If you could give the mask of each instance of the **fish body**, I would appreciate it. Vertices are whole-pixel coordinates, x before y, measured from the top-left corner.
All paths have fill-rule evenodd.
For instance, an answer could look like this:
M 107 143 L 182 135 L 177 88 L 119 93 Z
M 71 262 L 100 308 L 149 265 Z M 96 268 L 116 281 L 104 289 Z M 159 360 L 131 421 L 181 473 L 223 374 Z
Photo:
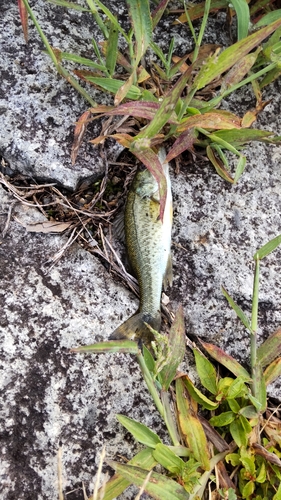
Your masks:
M 125 239 L 129 259 L 132 269 L 138 279 L 140 294 L 140 303 L 138 312 L 126 321 L 113 332 L 110 338 L 115 339 L 128 338 L 134 340 L 140 339 L 146 343 L 150 343 L 152 336 L 151 331 L 145 326 L 146 322 L 154 329 L 159 331 L 161 323 L 161 317 L 160 308 L 162 287 L 166 288 L 167 284 L 172 282 L 172 271 L 170 250 L 171 246 L 172 212 L 172 202 L 171 185 L 169 173 L 169 164 L 163 163 L 166 153 L 162 148 L 158 155 L 162 164 L 167 183 L 167 195 L 164 213 L 163 222 L 159 219 L 160 209 L 160 198 L 158 184 L 154 177 L 147 169 L 139 170 L 135 176 L 128 194 L 125 209 Z

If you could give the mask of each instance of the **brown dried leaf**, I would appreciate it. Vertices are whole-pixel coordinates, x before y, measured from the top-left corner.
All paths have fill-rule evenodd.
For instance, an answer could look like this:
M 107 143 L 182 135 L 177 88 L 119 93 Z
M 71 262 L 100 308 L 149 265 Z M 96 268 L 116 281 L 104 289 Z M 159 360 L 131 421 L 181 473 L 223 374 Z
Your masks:
M 91 115 L 91 111 L 89 110 L 85 112 L 81 115 L 81 116 L 76 124 L 74 132 L 74 139 L 72 147 L 71 156 L 73 166 L 76 160 L 79 148 L 83 139 L 83 137 L 90 119 Z
M 23 32 L 26 43 L 28 42 L 28 13 L 25 6 L 23 2 L 23 0 L 18 0 L 18 5 Z
M 59 233 L 64 231 L 70 227 L 73 223 L 74 222 L 63 222 L 51 221 L 47 221 L 45 222 L 40 222 L 32 224 L 25 224 L 21 223 L 25 228 L 28 232 L 53 233 Z

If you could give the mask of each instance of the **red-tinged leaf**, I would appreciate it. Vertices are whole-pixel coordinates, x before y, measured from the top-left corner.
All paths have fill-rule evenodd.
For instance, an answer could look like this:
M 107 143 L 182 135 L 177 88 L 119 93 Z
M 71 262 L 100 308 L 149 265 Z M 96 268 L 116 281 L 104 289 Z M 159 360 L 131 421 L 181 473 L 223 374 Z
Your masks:
M 234 358 L 226 353 L 218 347 L 212 344 L 201 341 L 202 346 L 203 346 L 210 356 L 220 363 L 224 366 L 235 375 L 238 376 L 244 377 L 245 381 L 250 381 L 251 377 L 245 368 L 238 363 Z
M 18 0 L 18 5 L 20 16 L 23 32 L 26 43 L 28 42 L 28 13 L 23 1 L 24 0 Z
M 184 120 L 177 128 L 177 133 L 182 132 L 191 128 L 200 127 L 206 129 L 224 130 L 237 129 L 241 128 L 241 119 L 232 113 L 231 115 L 219 112 L 211 112 L 209 113 L 201 114 L 197 114 L 190 117 Z
M 234 179 L 232 177 L 226 169 L 223 163 L 219 158 L 215 156 L 214 152 L 211 146 L 207 146 L 206 151 L 208 157 L 211 162 L 215 168 L 215 169 L 220 177 L 229 182 L 233 184 L 234 183 Z
M 90 119 L 91 115 L 91 111 L 87 109 L 87 111 L 83 113 L 76 124 L 74 132 L 74 139 L 72 147 L 71 156 L 73 166 L 76 160 L 79 148 L 83 139 L 83 137 Z
M 152 25 L 154 29 L 158 23 L 163 15 L 166 8 L 169 2 L 169 0 L 161 0 L 155 9 L 152 13 L 151 18 L 152 16 Z
M 166 178 L 164 174 L 162 165 L 158 155 L 151 149 L 143 147 L 139 147 L 140 141 L 134 141 L 131 146 L 130 151 L 143 163 L 156 179 L 159 187 L 160 199 L 160 204 L 159 219 L 163 222 L 164 213 L 166 201 L 167 193 L 167 183 Z
M 181 134 L 176 140 L 173 145 L 168 154 L 166 158 L 167 163 L 168 162 L 178 156 L 183 152 L 187 150 L 192 152 L 194 143 L 197 137 L 197 135 L 194 129 L 189 129 Z
M 194 413 L 192 409 L 192 406 L 189 401 L 189 396 L 181 379 L 176 379 L 176 397 L 179 425 L 185 441 L 187 445 L 193 453 L 195 458 L 201 465 L 204 470 L 209 470 L 210 468 L 209 455 L 207 441 L 201 422 Z
M 240 82 L 243 78 L 250 70 L 254 64 L 261 49 L 260 48 L 254 53 L 248 54 L 239 60 L 227 73 L 222 80 L 221 89 L 222 93 L 229 87 Z
M 266 370 L 264 372 L 265 381 L 266 385 L 268 385 L 276 380 L 281 374 L 281 359 L 280 357 L 276 359 L 266 368 Z
M 102 105 L 98 106 L 91 111 L 94 113 L 102 113 L 106 115 L 124 115 L 133 116 L 139 118 L 143 118 L 151 121 L 154 117 L 156 112 L 159 108 L 160 104 L 156 102 L 144 101 L 139 101 L 137 102 L 128 102 L 120 105 L 116 107 L 104 106 Z M 177 118 L 175 112 L 173 112 L 170 117 L 168 121 L 169 123 L 176 124 L 177 122 Z
M 76 76 L 84 81 L 93 85 L 95 85 L 94 84 L 86 78 L 90 77 L 97 78 L 100 78 L 104 75 L 100 72 L 98 71 L 92 72 L 94 71 L 82 70 L 74 70 L 73 72 Z
M 128 79 L 118 90 L 115 95 L 114 101 L 114 105 L 117 106 L 119 105 L 121 101 L 125 98 L 133 84 L 135 76 L 133 72 Z

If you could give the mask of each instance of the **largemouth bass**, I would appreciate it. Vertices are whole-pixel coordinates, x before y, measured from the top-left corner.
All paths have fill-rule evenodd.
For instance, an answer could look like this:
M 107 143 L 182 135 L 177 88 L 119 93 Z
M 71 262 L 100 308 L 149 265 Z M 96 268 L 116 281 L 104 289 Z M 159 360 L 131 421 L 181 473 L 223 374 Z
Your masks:
M 140 297 L 140 302 L 138 311 L 121 325 L 111 334 L 110 339 L 123 339 L 140 340 L 149 345 L 153 337 L 145 323 L 149 324 L 153 329 L 159 331 L 161 323 L 160 307 L 162 287 L 166 288 L 167 284 L 172 282 L 172 269 L 170 248 L 171 244 L 172 212 L 172 202 L 171 185 L 169 173 L 169 167 L 168 163 L 163 163 L 166 155 L 165 151 L 162 147 L 158 154 L 167 182 L 167 196 L 164 213 L 163 223 L 159 220 L 160 206 L 160 196 L 157 182 L 152 174 L 146 169 L 138 171 L 133 180 L 127 199 L 125 207 L 125 238 L 129 261 L 139 283 Z

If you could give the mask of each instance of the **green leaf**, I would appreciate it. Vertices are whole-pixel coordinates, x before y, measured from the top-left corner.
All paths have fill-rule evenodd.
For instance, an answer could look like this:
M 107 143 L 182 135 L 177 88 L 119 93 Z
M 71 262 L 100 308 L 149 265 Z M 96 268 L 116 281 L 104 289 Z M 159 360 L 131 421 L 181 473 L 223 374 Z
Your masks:
M 88 76 L 86 74 L 85 79 L 86 80 L 114 94 L 116 94 L 119 89 L 123 86 L 124 82 L 120 80 L 109 78 L 98 77 Z M 129 99 L 136 100 L 140 99 L 140 98 L 142 94 L 141 90 L 137 87 L 133 85 L 128 89 L 128 93 L 125 96 Z
M 236 184 L 244 171 L 246 165 L 246 161 L 247 161 L 245 156 L 241 155 L 239 158 L 236 168 L 234 180 L 234 184 Z
M 246 417 L 240 414 L 239 417 L 239 419 L 244 429 L 247 434 L 250 434 L 252 430 L 252 428 L 250 424 L 246 418 L 244 418 Z
M 239 413 L 245 417 L 251 419 L 251 418 L 255 418 L 259 415 L 258 414 L 255 407 L 251 405 L 249 405 L 240 409 Z
M 153 456 L 157 462 L 172 473 L 179 475 L 184 467 L 185 462 L 174 453 L 165 445 L 159 442 L 156 446 L 153 452 Z
M 121 475 L 115 474 L 106 484 L 105 489 L 104 496 L 100 496 L 101 492 L 100 488 L 99 493 L 98 500 L 112 500 L 118 497 L 131 483 L 131 482 L 125 479 Z M 148 471 L 157 465 L 157 462 L 154 458 L 152 452 L 154 451 L 150 448 L 145 448 L 132 458 L 127 464 L 132 465 L 139 467 Z M 92 496 L 89 500 L 94 500 Z
M 220 404 L 212 401 L 203 394 L 200 390 L 196 388 L 188 376 L 184 376 L 183 378 L 182 376 L 185 385 L 192 399 L 203 406 L 203 408 L 210 410 L 214 410 L 218 408 L 219 405 Z
M 246 447 L 248 442 L 248 438 L 243 426 L 239 419 L 240 418 L 237 418 L 231 422 L 229 428 L 230 434 L 231 432 L 232 437 L 238 446 L 239 447 L 244 446 Z
M 118 49 L 118 30 L 114 24 L 110 22 L 110 28 L 108 40 L 106 46 L 106 67 L 111 77 L 113 76 L 115 69 L 117 59 Z
M 102 342 L 90 345 L 83 346 L 71 349 L 71 352 L 82 353 L 80 352 L 93 353 L 113 353 L 118 352 L 136 354 L 140 351 L 137 343 L 133 341 L 129 340 L 117 340 L 115 341 L 110 341 Z
M 190 496 L 181 485 L 166 476 L 153 472 L 150 476 L 148 481 L 145 487 L 145 491 L 155 499 L 158 500 L 189 500 Z M 125 479 L 139 487 L 143 486 L 144 482 L 147 478 L 147 471 L 140 468 L 129 465 L 120 464 L 112 461 L 108 461 L 108 464 L 116 470 L 118 474 L 122 475 Z
M 246 369 L 242 366 L 231 356 L 226 353 L 218 347 L 212 344 L 201 341 L 202 346 L 205 348 L 209 355 L 224 366 L 235 375 L 238 377 L 244 377 L 245 381 L 249 382 L 252 379 Z
M 281 20 L 279 19 L 268 26 L 260 30 L 241 40 L 224 50 L 221 54 L 217 55 L 217 53 L 210 57 L 202 67 L 194 81 L 194 87 L 198 90 L 204 87 L 231 67 L 258 45 L 281 25 Z
M 255 486 L 254 481 L 250 481 L 246 483 L 242 490 L 242 497 L 246 499 L 249 499 L 254 492 L 255 488 Z
M 267 477 L 267 473 L 266 469 L 265 464 L 266 463 L 262 462 L 258 475 L 255 480 L 255 481 L 259 483 L 263 483 L 265 482 Z
M 246 390 L 245 381 L 244 377 L 237 377 L 231 384 L 228 389 L 227 394 L 227 398 L 230 399 L 234 399 L 238 397 L 243 397 L 245 394 Z
M 183 360 L 185 353 L 185 346 L 186 342 L 185 333 L 184 319 L 182 306 L 180 306 L 177 311 L 172 325 L 169 334 L 170 355 L 169 359 L 169 363 L 165 365 L 161 372 L 161 382 L 164 390 L 168 391 L 170 385 L 176 374 L 179 365 Z
M 267 138 L 274 134 L 271 132 L 254 129 L 235 129 L 231 130 L 224 130 L 216 131 L 215 135 L 224 141 L 229 142 L 235 146 L 240 146 L 250 141 L 262 141 Z M 208 136 L 212 140 L 213 133 Z
M 280 19 L 281 17 L 281 9 L 277 9 L 262 16 L 260 20 L 255 24 L 255 27 L 259 28 L 263 26 L 269 25 L 271 23 Z
M 201 422 L 199 420 L 193 412 L 185 391 L 185 387 L 183 382 L 180 378 L 176 380 L 176 399 L 179 425 L 185 441 L 193 453 L 196 460 L 199 462 L 203 469 L 208 470 L 210 469 L 209 456 L 207 441 Z
M 281 326 L 261 344 L 257 351 L 257 358 L 260 363 L 263 368 L 268 365 L 276 358 L 281 354 Z
M 214 367 L 210 361 L 196 349 L 193 349 L 193 351 L 195 358 L 197 372 L 199 376 L 202 385 L 207 389 L 213 394 L 215 395 L 217 394 L 217 390 L 216 371 Z
M 133 436 L 137 441 L 151 448 L 155 448 L 156 445 L 161 442 L 160 438 L 156 434 L 143 424 L 136 421 L 123 415 L 116 415 L 118 420 Z
M 238 413 L 240 412 L 240 407 L 236 400 L 234 399 L 227 399 L 227 401 L 231 411 L 237 414 Z
M 143 357 L 146 365 L 149 371 L 153 374 L 154 374 L 155 365 L 155 361 L 152 355 L 145 345 L 143 345 Z
M 235 420 L 236 416 L 234 412 L 232 411 L 226 411 L 228 412 L 224 412 L 219 415 L 212 417 L 209 421 L 210 424 L 214 427 L 222 427 L 228 425 Z
M 105 66 L 96 63 L 90 59 L 85 58 L 79 56 L 75 54 L 64 52 L 60 52 L 59 56 L 62 60 L 66 60 L 73 61 L 73 62 L 88 66 L 88 67 L 92 67 L 101 71 L 105 71 Z
M 152 38 L 152 20 L 150 12 L 150 5 L 148 0 L 127 0 L 128 9 L 132 27 L 136 43 L 135 58 L 135 66 L 136 68 L 140 60 L 145 53 L 147 48 L 149 45 Z
M 274 495 L 272 500 L 281 500 L 281 483 L 280 481 L 277 492 L 274 494 L 276 495 Z
M 268 366 L 264 372 L 265 381 L 266 385 L 268 385 L 276 380 L 281 374 L 281 357 L 280 357 L 275 360 Z
M 240 455 L 237 453 L 229 453 L 231 454 L 227 454 L 225 458 L 226 463 L 231 463 L 231 465 L 235 467 L 236 466 L 240 465 Z
M 253 374 L 253 378 L 255 381 L 255 396 L 261 405 L 260 411 L 262 412 L 266 410 L 267 404 L 267 398 L 266 387 L 265 378 L 262 372 L 261 364 L 257 361 L 256 363 L 252 370 Z
M 244 313 L 241 309 L 235 302 L 232 298 L 228 293 L 224 287 L 222 287 L 222 292 L 228 301 L 230 305 L 236 313 L 239 318 L 247 329 L 251 332 L 252 332 L 252 329 L 250 323 L 248 319 Z
M 234 8 L 236 12 L 237 18 L 237 33 L 238 41 L 241 40 L 247 36 L 249 28 L 250 20 L 250 13 L 248 5 L 246 1 L 247 0 L 231 0 L 231 4 Z
M 268 255 L 280 245 L 281 241 L 281 235 L 279 235 L 268 242 L 264 245 L 254 254 L 253 258 L 254 260 L 258 259 L 260 260 Z

